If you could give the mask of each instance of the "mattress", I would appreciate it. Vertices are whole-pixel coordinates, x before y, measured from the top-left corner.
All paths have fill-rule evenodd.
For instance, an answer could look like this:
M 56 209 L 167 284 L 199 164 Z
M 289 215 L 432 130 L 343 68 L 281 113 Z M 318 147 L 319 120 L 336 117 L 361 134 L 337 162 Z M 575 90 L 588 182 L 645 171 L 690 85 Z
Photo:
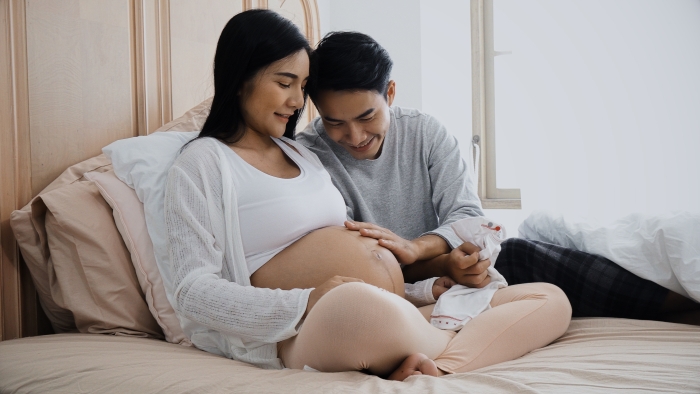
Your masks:
M 613 392 L 700 393 L 700 327 L 662 322 L 603 318 L 573 319 L 568 332 L 553 344 L 530 353 L 518 359 L 473 371 L 439 378 L 415 375 L 403 382 L 388 381 L 358 372 L 324 373 L 293 370 L 265 370 L 198 350 L 159 340 L 94 334 L 60 334 L 11 340 L 0 342 L 0 392 L 183 393 L 196 392 L 293 393 L 361 392 L 404 393 L 520 392 L 527 393 L 609 393 Z

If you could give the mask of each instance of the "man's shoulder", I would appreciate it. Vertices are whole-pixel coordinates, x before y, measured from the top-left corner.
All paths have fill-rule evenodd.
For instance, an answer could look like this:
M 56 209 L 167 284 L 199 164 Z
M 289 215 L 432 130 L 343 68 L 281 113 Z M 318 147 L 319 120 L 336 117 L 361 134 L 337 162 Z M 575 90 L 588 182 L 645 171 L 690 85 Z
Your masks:
M 396 126 L 397 130 L 401 132 L 407 132 L 415 138 L 423 138 L 427 136 L 434 137 L 442 128 L 442 124 L 433 116 L 417 109 L 392 106 L 391 108 Z
M 323 129 L 323 125 L 319 117 L 315 117 L 303 130 L 297 132 L 295 135 L 295 140 L 308 148 L 312 148 L 319 144 L 319 140 Z
M 394 116 L 397 121 L 406 122 L 413 122 L 422 120 L 428 116 L 430 116 L 417 109 L 397 106 L 392 106 L 391 110 Z

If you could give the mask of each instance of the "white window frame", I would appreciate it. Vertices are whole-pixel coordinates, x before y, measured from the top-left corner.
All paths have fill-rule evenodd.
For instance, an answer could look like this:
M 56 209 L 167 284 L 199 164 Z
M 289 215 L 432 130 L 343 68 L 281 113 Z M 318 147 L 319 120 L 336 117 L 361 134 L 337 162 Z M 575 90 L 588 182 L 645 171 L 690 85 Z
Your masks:
M 501 189 L 496 186 L 496 163 L 495 106 L 494 57 L 508 52 L 495 52 L 494 47 L 493 20 L 493 0 L 471 0 L 471 41 L 472 63 L 472 107 L 473 115 L 472 142 L 475 146 L 475 166 L 477 177 L 478 193 L 484 209 L 521 209 L 521 196 L 520 189 Z

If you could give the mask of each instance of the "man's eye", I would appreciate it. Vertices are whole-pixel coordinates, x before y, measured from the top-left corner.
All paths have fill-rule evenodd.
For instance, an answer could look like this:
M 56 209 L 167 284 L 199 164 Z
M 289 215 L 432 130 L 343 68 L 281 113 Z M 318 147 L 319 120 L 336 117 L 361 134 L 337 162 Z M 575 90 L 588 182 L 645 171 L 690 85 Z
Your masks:
M 370 118 L 367 118 L 359 119 L 363 122 L 368 122 L 374 119 L 374 117 L 368 117 Z

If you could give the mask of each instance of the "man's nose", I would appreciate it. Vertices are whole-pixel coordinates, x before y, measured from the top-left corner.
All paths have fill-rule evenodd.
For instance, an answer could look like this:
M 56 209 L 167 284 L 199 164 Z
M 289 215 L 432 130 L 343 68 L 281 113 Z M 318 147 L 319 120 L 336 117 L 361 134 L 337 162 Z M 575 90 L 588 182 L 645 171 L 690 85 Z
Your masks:
M 364 130 L 362 129 L 361 125 L 357 124 L 351 121 L 348 125 L 348 131 L 347 135 L 349 144 L 356 146 L 360 145 L 366 139 Z

